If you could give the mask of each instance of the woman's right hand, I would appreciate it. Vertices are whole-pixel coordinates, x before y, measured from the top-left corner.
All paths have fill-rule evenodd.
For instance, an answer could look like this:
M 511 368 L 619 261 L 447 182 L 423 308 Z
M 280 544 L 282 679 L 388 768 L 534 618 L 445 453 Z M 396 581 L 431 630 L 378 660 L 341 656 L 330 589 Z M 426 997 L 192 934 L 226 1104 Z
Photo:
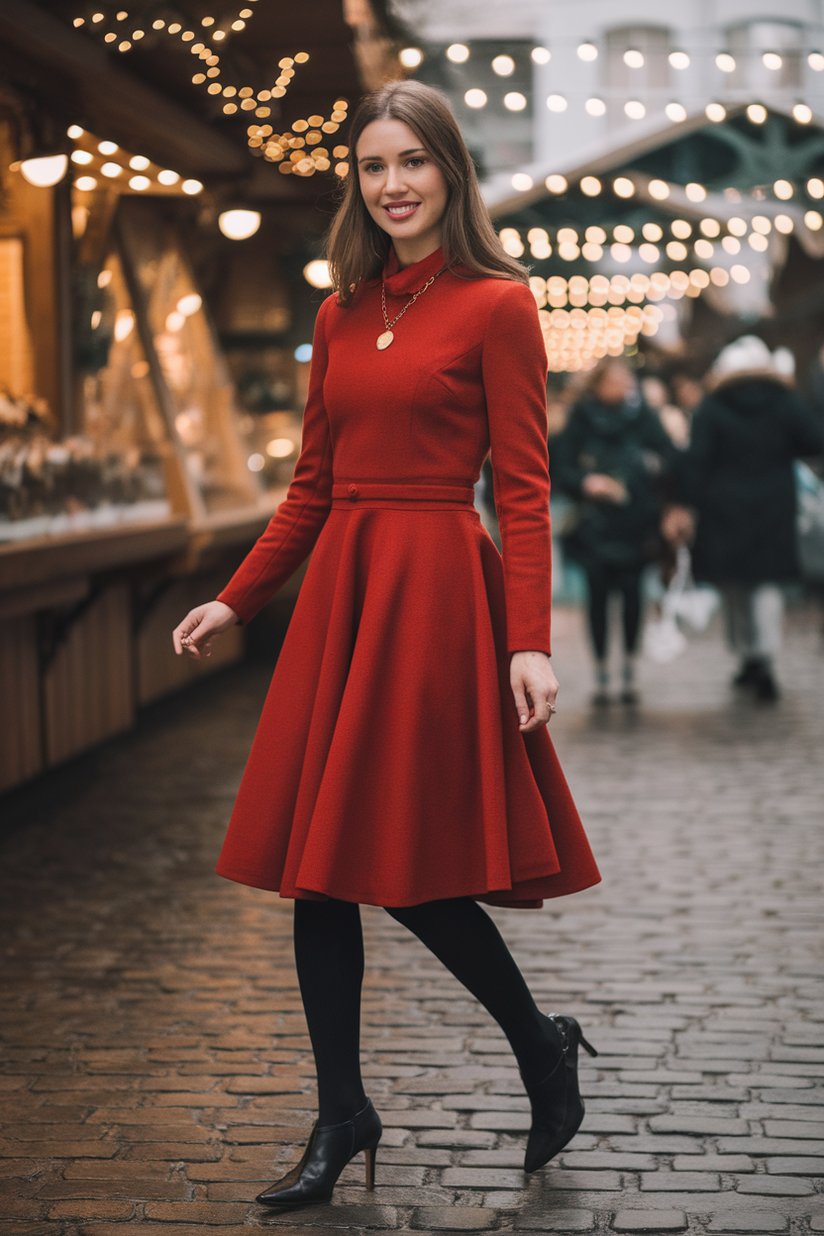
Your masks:
M 214 600 L 191 610 L 174 631 L 172 636 L 176 655 L 186 652 L 196 661 L 209 656 L 213 639 L 240 621 L 238 615 L 227 605 L 222 602 Z

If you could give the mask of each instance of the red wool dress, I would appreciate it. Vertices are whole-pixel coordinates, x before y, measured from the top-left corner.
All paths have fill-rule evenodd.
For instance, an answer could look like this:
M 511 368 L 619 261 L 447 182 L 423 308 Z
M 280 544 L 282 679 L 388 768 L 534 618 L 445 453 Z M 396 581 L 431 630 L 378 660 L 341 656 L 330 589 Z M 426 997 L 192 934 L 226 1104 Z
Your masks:
M 465 278 L 446 270 L 398 322 L 388 350 L 375 348 L 383 324 L 380 280 L 363 286 L 348 309 L 327 298 L 318 313 L 301 453 L 286 500 L 219 598 L 247 622 L 313 551 L 287 636 L 276 667 L 217 868 L 219 875 L 291 898 L 324 898 L 396 907 L 467 895 L 494 904 L 529 906 L 594 885 L 600 877 L 546 728 L 521 736 L 509 681 L 509 653 L 518 650 L 550 651 L 550 578 L 545 351 L 532 292 L 521 283 L 495 278 Z M 401 271 L 393 254 L 386 271 L 387 310 L 391 319 L 444 263 L 441 250 Z M 491 447 L 503 549 L 503 562 L 473 507 L 473 485 Z

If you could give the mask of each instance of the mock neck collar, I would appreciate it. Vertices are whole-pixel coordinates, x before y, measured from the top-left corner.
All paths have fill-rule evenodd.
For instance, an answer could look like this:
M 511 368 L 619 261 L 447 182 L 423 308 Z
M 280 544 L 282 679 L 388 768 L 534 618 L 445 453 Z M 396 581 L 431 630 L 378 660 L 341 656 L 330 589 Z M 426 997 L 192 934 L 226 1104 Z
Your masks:
M 387 293 L 394 296 L 411 295 L 424 285 L 430 277 L 440 270 L 445 264 L 443 249 L 439 248 L 422 260 L 403 269 L 399 268 L 398 258 L 392 246 L 383 275 Z

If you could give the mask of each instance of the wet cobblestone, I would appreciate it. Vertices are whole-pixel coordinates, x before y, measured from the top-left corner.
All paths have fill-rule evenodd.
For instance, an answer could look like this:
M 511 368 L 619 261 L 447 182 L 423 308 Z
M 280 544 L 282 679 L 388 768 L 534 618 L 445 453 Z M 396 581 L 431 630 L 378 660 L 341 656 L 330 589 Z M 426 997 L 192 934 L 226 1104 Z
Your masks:
M 364 1191 L 362 1164 L 347 1167 L 332 1205 L 285 1216 L 268 1215 L 249 1199 L 295 1158 L 313 1117 L 313 1069 L 291 956 L 291 903 L 216 879 L 211 873 L 267 682 L 261 666 L 243 666 L 151 711 L 137 731 L 0 803 L 10 829 L 3 840 L 0 888 L 3 952 L 0 1096 L 0 1236 L 114 1236 L 122 1232 L 228 1236 L 266 1226 L 288 1236 L 343 1230 L 358 1232 L 739 1233 L 824 1231 L 824 961 L 822 957 L 824 669 L 815 614 L 793 613 L 781 704 L 765 710 L 732 695 L 717 629 L 696 640 L 673 666 L 646 668 L 642 708 L 589 710 L 588 673 L 579 614 L 559 611 L 555 662 L 563 687 L 554 733 L 605 877 L 604 885 L 536 912 L 494 912 L 543 1005 L 575 1014 L 602 1055 L 580 1066 L 588 1113 L 581 1131 L 555 1164 L 530 1178 L 520 1170 L 529 1109 L 498 1029 L 412 937 L 380 910 L 366 909 L 365 1073 L 386 1126 L 374 1195 Z

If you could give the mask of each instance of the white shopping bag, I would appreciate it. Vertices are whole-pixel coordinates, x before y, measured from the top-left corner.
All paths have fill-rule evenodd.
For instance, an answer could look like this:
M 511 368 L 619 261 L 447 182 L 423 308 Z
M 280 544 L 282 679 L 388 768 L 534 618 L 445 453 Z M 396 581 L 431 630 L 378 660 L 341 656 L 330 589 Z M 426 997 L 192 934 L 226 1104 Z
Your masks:
M 689 550 L 685 545 L 677 550 L 676 569 L 661 603 L 661 617 L 648 623 L 644 629 L 643 646 L 644 655 L 659 663 L 666 663 L 674 659 L 687 647 L 687 641 L 679 622 L 696 631 L 702 631 L 706 629 L 720 602 L 719 596 L 715 589 L 707 587 L 696 587 L 691 581 L 691 558 Z

